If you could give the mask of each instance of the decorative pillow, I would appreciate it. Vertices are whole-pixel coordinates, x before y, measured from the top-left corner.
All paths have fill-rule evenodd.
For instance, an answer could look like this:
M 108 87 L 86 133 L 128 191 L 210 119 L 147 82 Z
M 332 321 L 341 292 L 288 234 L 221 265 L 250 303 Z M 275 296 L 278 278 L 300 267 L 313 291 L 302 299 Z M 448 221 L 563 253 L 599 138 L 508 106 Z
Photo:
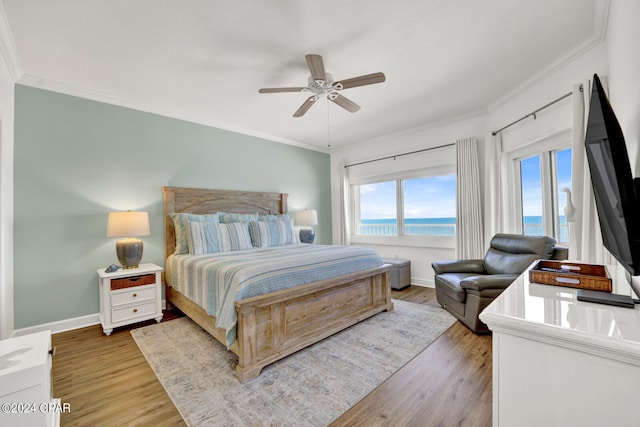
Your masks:
M 236 222 L 227 224 L 209 223 L 189 221 L 190 234 L 189 235 L 189 253 L 196 255 L 211 253 L 233 251 L 253 248 L 252 247 L 247 223 Z
M 261 221 L 259 222 L 253 221 L 249 223 L 249 230 L 253 246 L 261 248 L 281 245 L 286 244 L 297 243 L 294 228 L 293 220 L 289 219 L 282 221 Z
M 207 253 L 211 253 L 220 252 L 220 248 L 218 241 L 217 229 L 214 227 L 209 227 L 203 226 L 205 223 L 190 221 L 188 223 L 189 227 L 188 242 L 189 252 L 187 253 L 194 255 L 201 255 Z
M 272 214 L 268 215 L 259 215 L 258 217 L 258 221 L 280 221 L 289 220 L 290 218 L 288 214 Z
M 202 215 L 186 213 L 175 213 L 171 215 L 171 217 L 174 223 L 176 243 L 174 254 L 185 254 L 189 253 L 188 237 L 190 231 L 188 221 L 210 223 L 217 223 L 219 222 L 217 213 L 211 214 L 204 214 Z
M 218 212 L 219 219 L 219 223 L 228 223 L 243 222 L 258 221 L 258 214 L 244 214 L 236 213 Z

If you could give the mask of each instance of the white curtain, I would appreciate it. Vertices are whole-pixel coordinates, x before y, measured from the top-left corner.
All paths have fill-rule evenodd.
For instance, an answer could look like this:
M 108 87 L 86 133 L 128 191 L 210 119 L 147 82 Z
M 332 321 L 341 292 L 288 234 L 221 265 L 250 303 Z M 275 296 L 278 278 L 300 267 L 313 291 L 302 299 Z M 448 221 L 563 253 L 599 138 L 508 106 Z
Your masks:
M 573 203 L 575 207 L 575 222 L 570 224 L 569 258 L 588 263 L 606 264 L 610 261 L 610 257 L 603 245 L 591 182 L 590 174 L 585 149 L 585 138 L 592 84 L 592 80 L 586 80 L 582 85 L 582 90 L 579 84 L 574 85 L 573 94 L 573 135 L 572 158 L 572 183 Z
M 339 181 L 340 189 L 340 206 L 339 229 L 337 235 L 338 240 L 336 243 L 340 245 L 350 245 L 350 237 L 351 233 L 350 226 L 350 215 L 349 208 L 350 204 L 349 199 L 349 193 L 348 170 L 344 164 L 339 164 L 340 174 Z
M 456 253 L 456 259 L 477 259 L 482 258 L 484 254 L 483 225 L 481 200 L 480 181 L 478 161 L 477 143 L 475 138 L 467 138 L 456 141 L 457 172 L 457 229 L 456 234 L 457 238 Z
M 502 202 L 504 198 L 504 189 L 502 183 L 502 139 L 499 132 L 497 135 L 489 134 L 486 139 L 485 150 L 485 163 L 486 177 L 485 192 L 486 196 L 485 201 L 485 210 L 484 247 L 487 249 L 492 238 L 496 233 L 504 232 L 503 222 L 504 218 Z

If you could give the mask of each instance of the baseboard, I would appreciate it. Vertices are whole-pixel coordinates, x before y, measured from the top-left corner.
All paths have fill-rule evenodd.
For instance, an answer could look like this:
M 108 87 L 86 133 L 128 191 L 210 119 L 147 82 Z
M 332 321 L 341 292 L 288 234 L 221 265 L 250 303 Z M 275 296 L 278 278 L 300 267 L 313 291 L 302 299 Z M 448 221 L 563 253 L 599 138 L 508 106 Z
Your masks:
M 42 331 L 49 330 L 54 334 L 96 325 L 100 323 L 99 313 L 89 315 L 38 325 L 25 328 L 17 329 L 12 332 L 11 337 L 22 336 Z M 166 300 L 161 300 L 161 306 L 164 311 L 166 308 Z
M 433 280 L 416 278 L 412 277 L 411 280 L 411 284 L 413 285 L 426 287 L 431 288 L 435 288 L 435 284 Z
M 49 330 L 53 333 L 58 333 L 100 324 L 99 313 L 88 315 L 75 318 L 58 321 L 14 330 L 11 336 L 13 337 L 26 335 L 47 330 Z

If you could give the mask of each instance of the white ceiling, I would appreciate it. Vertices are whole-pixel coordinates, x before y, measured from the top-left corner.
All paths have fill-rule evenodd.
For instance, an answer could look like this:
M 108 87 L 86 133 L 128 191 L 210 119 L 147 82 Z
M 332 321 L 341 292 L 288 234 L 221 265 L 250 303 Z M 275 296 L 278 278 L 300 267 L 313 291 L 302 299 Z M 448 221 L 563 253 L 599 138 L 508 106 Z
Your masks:
M 607 0 L 328 0 L 324 1 L 294 0 L 1 0 L 15 47 L 21 83 L 47 88 L 324 151 L 329 143 L 335 147 L 450 118 L 477 113 L 561 62 L 583 51 L 602 36 Z M 258 94 L 260 87 L 305 86 L 309 75 L 304 56 L 308 53 L 322 54 L 327 69 L 337 80 L 380 71 L 387 75 L 384 83 L 344 90 L 343 94 L 363 107 L 353 114 L 323 99 L 300 119 L 291 116 L 308 95 L 300 93 Z

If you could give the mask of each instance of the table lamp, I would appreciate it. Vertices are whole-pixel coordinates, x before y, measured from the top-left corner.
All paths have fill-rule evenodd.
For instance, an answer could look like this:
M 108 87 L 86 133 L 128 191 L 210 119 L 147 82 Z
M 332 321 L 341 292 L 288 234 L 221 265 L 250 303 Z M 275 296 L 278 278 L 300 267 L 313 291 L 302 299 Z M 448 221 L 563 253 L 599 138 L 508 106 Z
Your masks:
M 318 224 L 317 214 L 317 210 L 304 210 L 296 212 L 295 217 L 295 221 L 297 225 L 304 226 L 312 226 Z M 311 228 L 302 228 L 299 235 L 301 243 L 313 243 L 315 236 L 315 231 Z
M 107 237 L 127 237 L 116 242 L 116 251 L 118 259 L 123 268 L 128 269 L 138 268 L 143 254 L 143 241 L 134 237 L 141 236 L 150 236 L 150 230 L 149 221 L 147 212 L 138 212 L 129 211 L 125 212 L 110 212 L 108 216 Z

